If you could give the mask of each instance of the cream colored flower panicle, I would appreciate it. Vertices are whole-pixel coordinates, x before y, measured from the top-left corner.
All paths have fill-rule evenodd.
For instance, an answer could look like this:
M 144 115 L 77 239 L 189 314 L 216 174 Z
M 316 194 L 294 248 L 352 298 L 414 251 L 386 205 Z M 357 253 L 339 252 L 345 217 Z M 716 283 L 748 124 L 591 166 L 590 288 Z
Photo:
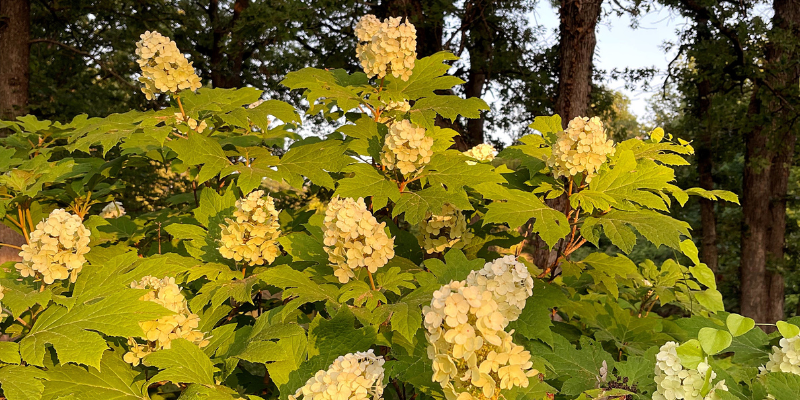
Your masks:
M 530 352 L 512 342 L 512 332 L 505 331 L 509 321 L 498 305 L 498 297 L 485 287 L 468 285 L 465 281 L 454 281 L 435 291 L 430 305 L 423 308 L 424 319 L 423 324 L 427 331 L 426 336 L 429 342 L 428 355 L 433 362 L 433 380 L 440 383 L 447 399 L 470 400 L 493 400 L 499 398 L 500 390 L 528 386 L 530 377 L 538 375 L 539 371 L 533 368 Z
M 701 393 L 709 367 L 706 362 L 701 362 L 696 369 L 690 369 L 683 366 L 677 353 L 678 342 L 668 342 L 661 347 L 659 352 L 656 356 L 655 381 L 657 385 L 657 390 L 653 395 L 653 400 L 716 400 L 720 397 L 716 394 L 717 390 L 724 391 L 728 390 L 724 380 L 719 381 L 711 387 L 710 391 L 704 397 Z M 712 370 L 709 382 L 713 382 L 717 374 Z
M 137 61 L 142 71 L 142 75 L 138 80 L 144 84 L 142 91 L 149 101 L 157 93 L 176 93 L 181 90 L 188 89 L 193 91 L 201 87 L 200 79 L 196 74 L 192 65 L 179 50 L 175 42 L 155 31 L 148 31 L 140 36 L 141 40 L 137 44 L 136 54 L 139 58 Z
M 379 267 L 384 266 L 394 255 L 394 238 L 389 238 L 385 231 L 385 223 L 378 223 L 376 219 L 366 207 L 363 198 L 354 199 L 350 198 L 341 199 L 337 196 L 331 199 L 325 213 L 324 225 L 325 229 L 324 238 L 325 250 L 334 269 L 334 273 L 341 283 L 347 283 L 350 279 L 355 277 L 354 270 L 361 268 L 367 268 L 371 273 L 375 273 Z
M 297 390 L 295 394 L 289 396 L 289 400 L 297 400 L 301 397 L 305 400 L 377 400 L 381 399 L 383 391 L 384 367 L 384 361 L 383 357 L 375 355 L 371 349 L 365 352 L 350 353 L 339 357 L 332 363 L 326 371 L 321 370 L 308 380 L 305 385 Z
M 770 356 L 766 365 L 759 368 L 762 373 L 775 372 L 782 372 L 800 375 L 800 335 L 789 338 L 782 338 L 779 343 L 780 346 L 773 346 L 773 352 Z
M 117 201 L 112 201 L 105 206 L 102 210 L 99 216 L 107 219 L 118 218 L 126 214 L 125 210 L 121 202 Z
M 483 269 L 471 272 L 466 281 L 469 286 L 474 286 L 492 292 L 498 304 L 498 309 L 507 320 L 513 321 L 518 318 L 526 304 L 526 300 L 531 296 L 534 283 L 530 274 L 525 265 L 517 261 L 513 255 L 509 255 L 485 264 Z
M 280 254 L 277 240 L 280 235 L 279 211 L 275 209 L 274 200 L 271 196 L 265 195 L 263 190 L 252 191 L 247 197 L 236 201 L 236 209 L 233 215 L 237 220 L 226 218 L 226 224 L 220 225 L 222 229 L 219 252 L 223 257 L 237 261 L 243 261 L 250 265 L 262 265 L 266 263 L 272 263 Z
M 607 158 L 615 153 L 614 141 L 608 139 L 601 120 L 597 117 L 590 118 L 584 117 L 577 117 L 569 122 L 567 129 L 559 134 L 553 147 L 551 157 L 547 160 L 548 164 L 554 171 L 554 175 L 568 177 L 581 173 L 585 175 L 586 182 L 590 181 L 602 164 L 606 162 Z
M 422 168 L 425 165 L 429 163 L 432 155 L 433 138 L 426 135 L 425 129 L 406 120 L 394 121 L 389 127 L 389 131 L 385 138 L 385 142 L 381 156 L 381 163 L 391 170 L 396 169 L 400 171 L 403 175 L 407 175 Z
M 462 154 L 475 159 L 479 161 L 490 161 L 494 160 L 496 151 L 494 147 L 488 144 L 483 143 L 477 145 L 466 151 Z
M 416 54 L 416 30 L 413 24 L 407 21 L 401 24 L 403 18 L 388 18 L 382 22 L 373 15 L 366 15 L 359 20 L 356 26 L 355 32 L 359 42 L 356 51 L 364 72 L 370 77 L 384 78 L 388 73 L 407 82 L 411 75 L 415 64 Z
M 129 338 L 128 342 L 130 349 L 123 357 L 125 361 L 135 366 L 139 364 L 142 358 L 148 354 L 163 349 L 170 349 L 172 340 L 182 338 L 190 341 L 201 347 L 206 346 L 209 342 L 198 329 L 200 320 L 199 316 L 190 312 L 186 300 L 181 292 L 181 288 L 175 283 L 174 277 L 167 277 L 160 279 L 150 276 L 145 276 L 139 281 L 132 282 L 130 286 L 135 289 L 145 289 L 149 290 L 139 299 L 156 303 L 175 313 L 150 321 L 144 321 L 139 323 L 144 333 L 145 343 L 141 343 L 133 338 Z
M 19 254 L 23 261 L 14 265 L 23 277 L 40 275 L 45 284 L 51 284 L 55 281 L 69 278 L 71 282 L 75 282 L 77 275 L 86 261 L 84 255 L 89 252 L 90 232 L 83 224 L 81 218 L 62 209 L 56 209 L 49 214 L 48 218 L 38 223 L 35 230 L 30 233 L 30 244 L 21 245 L 22 250 Z
M 446 248 L 462 248 L 469 243 L 471 239 L 474 235 L 468 231 L 466 218 L 462 212 L 454 206 L 450 204 L 445 204 L 439 214 L 435 214 L 428 213 L 426 218 L 421 221 L 417 238 L 420 244 L 428 254 L 443 252 Z

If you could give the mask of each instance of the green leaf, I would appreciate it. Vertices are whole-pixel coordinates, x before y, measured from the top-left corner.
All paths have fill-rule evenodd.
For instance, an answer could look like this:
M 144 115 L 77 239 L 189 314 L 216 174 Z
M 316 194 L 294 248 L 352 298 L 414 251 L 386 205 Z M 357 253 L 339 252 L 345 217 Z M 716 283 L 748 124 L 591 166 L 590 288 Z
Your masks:
M 283 289 L 282 298 L 290 301 L 285 304 L 282 312 L 284 316 L 304 304 L 319 301 L 331 302 L 338 305 L 338 287 L 328 284 L 318 284 L 310 280 L 306 274 L 284 265 L 269 268 L 266 272 L 261 273 L 261 279 L 269 285 L 275 286 Z
M 435 97 L 435 90 L 445 90 L 450 89 L 454 86 L 464 83 L 462 79 L 452 76 L 443 75 L 450 69 L 450 65 L 443 62 L 456 60 L 459 58 L 448 52 L 439 52 L 430 56 L 417 60 L 409 80 L 407 81 L 387 75 L 385 87 L 387 91 L 382 97 L 386 96 L 395 101 L 404 99 L 415 100 L 425 97 Z
M 207 385 L 212 385 L 215 383 L 213 377 L 214 366 L 206 354 L 195 344 L 185 339 L 180 338 L 172 340 L 170 348 L 154 352 L 144 357 L 143 364 L 149 366 L 156 367 L 161 370 L 150 380 L 154 382 L 165 380 L 175 383 L 195 383 Z
M 386 126 L 375 121 L 367 115 L 362 115 L 355 121 L 353 125 L 347 124 L 340 127 L 337 131 L 353 139 L 348 144 L 348 148 L 360 155 L 372 157 L 375 160 L 379 159 L 382 152 L 383 143 L 386 132 Z
M 235 192 L 231 190 L 226 191 L 224 195 L 220 195 L 211 188 L 204 188 L 200 194 L 199 199 L 199 207 L 194 210 L 195 219 L 207 228 L 218 228 L 217 224 L 223 222 L 223 217 L 227 217 L 231 216 L 235 207 Z
M 318 99 L 324 99 L 325 103 L 334 102 L 345 112 L 357 107 L 362 101 L 358 93 L 360 87 L 369 83 L 366 76 L 362 71 L 350 75 L 342 69 L 326 70 L 307 67 L 297 71 L 289 72 L 281 83 L 293 90 L 300 89 L 306 89 L 304 96 L 312 106 Z M 316 109 L 312 107 L 309 111 Z
M 426 175 L 431 184 L 438 184 L 446 187 L 448 191 L 460 191 L 464 186 L 475 187 L 480 184 L 501 183 L 505 183 L 505 179 L 490 165 L 478 163 L 471 165 L 466 162 L 472 159 L 456 151 L 449 150 L 444 153 L 437 153 L 432 156 L 430 162 L 424 169 L 430 172 Z
M 635 264 L 628 258 L 622 255 L 617 255 L 615 258 L 604 253 L 590 253 L 582 262 L 591 265 L 592 269 L 588 270 L 588 274 L 593 278 L 596 284 L 603 284 L 614 297 L 619 297 L 619 291 L 617 281 L 618 276 L 623 279 L 639 275 Z
M 224 168 L 232 164 L 227 158 L 223 149 L 217 140 L 199 133 L 190 133 L 188 139 L 179 139 L 168 142 L 171 149 L 177 153 L 179 159 L 189 165 L 203 165 L 197 178 L 198 184 L 201 184 L 214 177 Z
M 701 329 L 699 332 L 698 337 L 703 350 L 710 355 L 714 355 L 719 353 L 729 347 L 732 341 L 732 336 L 729 332 L 706 327 Z
M 237 392 L 229 387 L 216 385 L 212 386 L 207 386 L 196 384 L 190 384 L 184 392 L 182 392 L 178 398 L 178 400 L 237 400 L 242 399 L 259 400 L 262 398 L 252 395 L 241 395 Z
M 541 340 L 551 346 L 555 345 L 551 328 L 553 325 L 551 317 L 551 310 L 564 304 L 567 302 L 567 298 L 561 288 L 556 285 L 537 280 L 534 285 L 533 295 L 527 299 L 526 304 L 517 320 L 512 322 L 509 326 L 510 329 L 514 329 L 519 334 L 530 340 Z
M 119 352 L 113 351 L 107 351 L 103 355 L 99 368 L 70 365 L 57 366 L 48 369 L 42 400 L 54 400 L 68 398 L 79 400 L 94 400 L 98 399 L 119 400 L 149 399 L 145 390 L 145 383 L 139 371 L 135 370 L 131 365 L 123 361 Z
M 464 99 L 454 95 L 439 95 L 437 96 L 423 98 L 415 102 L 414 106 L 410 110 L 411 121 L 425 127 L 426 124 L 417 122 L 421 117 L 424 120 L 431 120 L 435 119 L 437 114 L 454 122 L 459 115 L 472 119 L 479 118 L 481 110 L 489 110 L 489 107 L 484 100 L 475 97 Z
M 0 342 L 0 362 L 8 364 L 20 364 L 21 359 L 19 351 L 19 343 L 13 342 Z
M 482 184 L 475 188 L 488 199 L 494 200 L 488 207 L 488 211 L 484 217 L 484 223 L 508 224 L 511 229 L 515 229 L 526 223 L 529 219 L 534 219 L 533 232 L 537 233 L 551 248 L 557 241 L 565 237 L 570 231 L 569 222 L 564 214 L 547 206 L 535 194 L 506 188 L 499 185 L 489 184 Z
M 385 272 L 378 273 L 376 277 L 379 289 L 385 291 L 389 291 L 399 295 L 401 294 L 402 290 L 401 288 L 415 289 L 416 287 L 413 282 L 414 277 L 411 273 L 403 272 L 401 273 L 400 267 L 389 267 Z
M 39 315 L 31 330 L 20 342 L 20 351 L 23 360 L 33 365 L 43 366 L 47 343 L 51 345 L 56 351 L 60 363 L 73 362 L 99 368 L 102 356 L 107 347 L 106 342 L 98 332 L 111 336 L 128 337 L 140 337 L 144 334 L 138 322 L 152 320 L 171 313 L 167 309 L 153 302 L 139 300 L 144 291 L 120 287 L 115 292 L 96 296 L 79 296 L 80 301 L 71 309 L 58 305 L 52 305 Z
M 743 335 L 734 337 L 731 345 L 728 350 L 734 353 L 733 361 L 737 363 L 765 364 L 768 360 L 769 356 L 772 352 L 769 343 L 769 338 L 763 330 L 759 329 L 752 329 Z
M 415 225 L 425 218 L 428 212 L 433 213 L 437 213 L 441 212 L 443 206 L 448 203 L 453 205 L 462 210 L 469 210 L 473 208 L 464 192 L 448 192 L 440 186 L 432 186 L 416 192 L 407 191 L 400 193 L 399 199 L 394 206 L 392 216 L 396 217 L 401 214 L 404 214 L 404 220 L 410 224 Z
M 279 386 L 286 384 L 289 380 L 291 372 L 296 371 L 307 356 L 307 339 L 305 330 L 297 324 L 272 324 L 269 320 L 271 315 L 262 313 L 248 338 L 241 340 L 246 343 L 241 352 L 229 353 L 226 357 L 234 357 L 248 361 L 265 364 L 273 381 Z
M 291 256 L 294 261 L 312 261 L 322 265 L 327 265 L 328 261 L 328 255 L 324 249 L 324 245 L 321 241 L 314 237 L 305 233 L 299 232 L 295 232 L 281 237 L 277 240 L 286 252 Z
M 482 259 L 469 260 L 461 250 L 457 249 L 450 249 L 444 256 L 444 262 L 436 258 L 432 258 L 425 260 L 425 267 L 437 277 L 438 282 L 442 285 L 448 284 L 452 281 L 460 281 L 466 279 L 469 274 L 475 270 L 480 270 L 486 262 Z
M 768 393 L 773 396 L 775 400 L 795 400 L 800 398 L 800 376 L 795 374 L 782 372 L 774 372 L 766 374 L 766 384 Z
M 598 217 L 587 217 L 581 230 L 582 235 L 596 245 L 599 237 L 594 235 L 593 230 L 601 228 L 612 243 L 626 253 L 630 253 L 636 243 L 636 236 L 632 229 L 636 229 L 639 233 L 656 246 L 665 245 L 680 250 L 681 236 L 690 236 L 688 223 L 677 220 L 669 216 L 651 210 L 629 211 L 613 210 L 606 214 Z
M 718 289 L 717 288 L 715 275 L 712 270 L 705 264 L 700 263 L 694 266 L 689 267 L 689 271 L 694 278 L 700 283 L 714 290 Z
M 401 194 L 396 184 L 388 179 L 377 169 L 365 163 L 356 163 L 343 168 L 342 172 L 354 173 L 354 176 L 342 179 L 338 181 L 338 186 L 334 194 L 343 197 L 360 198 L 372 197 L 373 212 L 385 207 L 389 199 L 396 203 L 399 199 Z
M 696 369 L 699 364 L 705 360 L 705 355 L 701 343 L 696 339 L 692 339 L 677 347 L 676 351 L 681 361 L 681 363 L 685 368 Z
M 344 154 L 348 146 L 341 141 L 332 139 L 320 141 L 316 138 L 310 138 L 303 141 L 297 142 L 288 150 L 280 160 L 278 167 L 278 176 L 284 179 L 292 186 L 300 189 L 303 185 L 302 175 L 306 177 L 316 184 L 322 186 L 333 189 L 335 183 L 328 173 L 333 172 L 339 172 L 346 166 L 356 161 Z
M 413 339 L 417 331 L 422 325 L 422 315 L 418 306 L 412 306 L 403 302 L 398 302 L 390 305 L 390 309 L 392 313 L 390 322 L 393 331 L 397 332 L 410 342 L 413 342 Z
M 800 335 L 800 328 L 796 325 L 788 323 L 784 321 L 778 321 L 776 324 L 779 331 L 784 338 L 792 338 L 796 336 Z
M 751 318 L 745 317 L 738 314 L 729 314 L 726 320 L 726 325 L 731 334 L 735 337 L 743 335 L 748 332 L 755 327 L 755 321 Z
M 9 400 L 22 400 L 41 399 L 44 387 L 45 372 L 35 367 L 31 366 L 8 365 L 0 368 L 0 386 L 5 397 Z
M 529 125 L 529 127 L 541 133 L 542 136 L 549 138 L 554 137 L 554 135 L 563 131 L 562 122 L 562 118 L 557 114 L 551 116 L 538 116 L 534 118 L 534 122 Z
M 560 392 L 566 396 L 576 396 L 586 390 L 594 388 L 596 379 L 605 360 L 608 370 L 612 370 L 615 363 L 614 358 L 602 348 L 601 344 L 585 336 L 580 338 L 580 350 L 577 349 L 562 336 L 554 335 L 554 345 L 552 353 L 543 353 L 543 357 L 551 364 L 559 376 L 566 378 Z
M 271 123 L 267 117 L 270 114 L 285 123 L 301 124 L 302 120 L 294 107 L 286 102 L 271 99 L 265 101 L 254 108 L 246 110 L 248 118 L 265 132 Z

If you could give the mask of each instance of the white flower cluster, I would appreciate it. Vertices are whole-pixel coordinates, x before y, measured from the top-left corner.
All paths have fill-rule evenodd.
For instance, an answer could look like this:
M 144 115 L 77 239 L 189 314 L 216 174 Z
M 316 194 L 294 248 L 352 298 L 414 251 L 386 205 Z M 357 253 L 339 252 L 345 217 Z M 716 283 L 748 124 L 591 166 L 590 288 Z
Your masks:
M 430 305 L 423 308 L 426 336 L 429 342 L 428 355 L 433 362 L 433 380 L 440 383 L 448 399 L 467 400 L 482 400 L 497 399 L 501 390 L 528 386 L 530 377 L 538 375 L 539 371 L 532 368 L 531 356 L 528 351 L 512 342 L 512 332 L 504 331 L 509 322 L 515 320 L 519 314 L 518 303 L 500 306 L 499 302 L 516 299 L 521 295 L 526 297 L 532 293 L 528 288 L 530 276 L 518 271 L 512 260 L 501 259 L 487 264 L 484 269 L 472 275 L 465 281 L 454 281 L 435 291 Z M 504 280 L 517 280 L 518 282 L 500 284 Z M 505 294 L 499 295 L 500 290 L 506 290 Z
M 383 357 L 374 355 L 371 349 L 365 352 L 350 353 L 339 357 L 330 365 L 327 371 L 320 370 L 301 387 L 294 394 L 289 396 L 289 400 L 296 400 L 301 396 L 306 400 L 379 400 L 383 394 L 384 362 Z
M 365 15 L 360 19 L 355 28 L 355 32 L 359 42 L 356 51 L 364 72 L 370 77 L 384 78 L 389 71 L 396 78 L 408 81 L 414 68 L 416 56 L 416 30 L 413 24 L 407 21 L 401 24 L 403 18 L 389 18 L 382 22 L 373 15 Z
M 334 273 L 341 283 L 347 283 L 350 279 L 355 277 L 354 270 L 358 268 L 367 268 L 370 273 L 375 273 L 379 267 L 384 266 L 394 255 L 394 238 L 389 238 L 385 231 L 385 223 L 379 223 L 366 207 L 363 198 L 354 199 L 350 198 L 341 199 L 337 196 L 331 199 L 325 212 L 324 225 L 324 242 L 329 261 L 334 265 Z
M 204 120 L 198 121 L 190 117 L 184 115 L 180 113 L 174 113 L 176 121 L 182 123 L 186 123 L 188 127 L 192 130 L 196 132 L 201 133 L 207 128 L 207 122 Z
M 182 338 L 190 341 L 201 347 L 206 346 L 209 342 L 197 328 L 200 320 L 199 316 L 190 312 L 186 300 L 181 292 L 181 288 L 176 284 L 174 277 L 166 277 L 160 280 L 152 276 L 145 276 L 139 281 L 132 282 L 130 286 L 135 289 L 148 289 L 149 291 L 142 296 L 141 300 L 154 302 L 166 308 L 176 314 L 166 316 L 150 321 L 144 321 L 139 323 L 144 333 L 146 343 L 142 344 L 130 337 L 128 341 L 131 350 L 124 355 L 125 361 L 135 366 L 139 364 L 142 358 L 148 354 L 163 349 L 170 349 L 172 340 Z
M 588 183 L 608 157 L 616 152 L 613 141 L 608 139 L 601 120 L 597 117 L 590 118 L 584 117 L 577 117 L 569 122 L 567 129 L 559 134 L 552 150 L 552 155 L 547 161 L 549 167 L 554 168 L 555 176 L 573 176 L 579 173 L 583 173 Z
M 33 276 L 40 274 L 45 284 L 51 284 L 56 280 L 70 279 L 70 282 L 75 282 L 77 276 L 86 260 L 84 256 L 89 252 L 90 232 L 83 224 L 79 216 L 71 214 L 63 209 L 56 209 L 51 212 L 48 218 L 38 223 L 35 230 L 30 233 L 30 242 L 21 246 L 22 250 L 19 254 L 23 261 L 14 265 L 23 277 Z
M 432 155 L 433 138 L 426 135 L 425 129 L 406 120 L 394 121 L 389 127 L 389 131 L 385 138 L 385 142 L 381 156 L 381 163 L 390 170 L 397 169 L 405 176 L 422 168 L 425 165 L 429 163 Z
M 233 214 L 236 220 L 226 218 L 226 224 L 222 226 L 219 252 L 223 257 L 237 261 L 243 261 L 250 265 L 262 265 L 266 262 L 271 264 L 280 253 L 277 240 L 280 235 L 279 211 L 275 209 L 274 200 L 270 195 L 264 196 L 264 190 L 255 190 L 244 198 L 236 201 L 236 209 Z
M 140 36 L 141 40 L 137 44 L 136 54 L 139 58 L 137 61 L 142 71 L 142 75 L 138 80 L 144 84 L 142 91 L 149 100 L 153 99 L 155 93 L 176 93 L 180 90 L 186 89 L 195 90 L 201 87 L 200 79 L 196 74 L 192 65 L 179 50 L 175 42 L 155 31 L 148 31 Z
M 773 353 L 769 356 L 770 360 L 763 366 L 759 368 L 762 373 L 773 372 L 782 372 L 800 375 L 800 335 L 789 338 L 782 338 L 779 343 L 780 347 L 773 345 Z
M 704 397 L 701 393 L 709 367 L 706 362 L 701 362 L 696 369 L 688 369 L 683 366 L 677 353 L 678 342 L 668 342 L 660 348 L 660 352 L 656 356 L 655 381 L 657 385 L 657 390 L 653 395 L 653 400 L 674 400 L 678 399 L 689 400 L 715 400 L 719 398 L 716 394 L 716 390 L 727 391 L 728 389 L 724 380 L 717 382 Z M 712 370 L 709 382 L 713 382 L 717 374 Z
M 467 156 L 475 159 L 479 161 L 490 161 L 494 160 L 496 151 L 492 145 L 481 143 L 462 153 Z
M 395 111 L 404 112 L 404 113 L 409 111 L 411 107 L 409 101 L 391 101 L 386 104 L 384 110 L 387 111 Z
M 427 217 L 420 222 L 420 230 L 417 238 L 420 244 L 428 254 L 443 252 L 446 248 L 462 248 L 469 243 L 474 235 L 468 231 L 466 218 L 462 212 L 453 205 L 446 203 L 439 214 L 427 213 Z
M 507 317 L 510 322 L 517 319 L 525 306 L 527 298 L 531 296 L 534 284 L 533 279 L 525 265 L 517 261 L 513 255 L 508 255 L 485 264 L 483 269 L 471 272 L 466 281 L 468 286 L 474 286 L 492 292 L 501 313 Z
M 102 210 L 99 216 L 107 219 L 118 218 L 126 214 L 125 210 L 121 202 L 117 201 L 112 201 L 105 206 Z

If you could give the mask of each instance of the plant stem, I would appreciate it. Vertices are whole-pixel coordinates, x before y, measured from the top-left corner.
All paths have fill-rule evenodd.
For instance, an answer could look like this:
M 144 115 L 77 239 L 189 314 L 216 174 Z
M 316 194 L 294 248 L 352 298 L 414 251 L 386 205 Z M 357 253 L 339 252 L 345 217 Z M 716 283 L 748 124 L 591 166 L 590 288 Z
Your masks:
M 372 273 L 368 270 L 368 274 L 370 282 L 371 287 L 373 291 L 375 291 L 377 290 L 373 279 Z
M 0 243 L 0 246 L 3 246 L 13 248 L 20 250 L 22 250 L 21 247 L 14 245 L 4 243 Z
M 30 241 L 29 236 L 27 230 L 25 226 L 25 219 L 24 219 L 22 207 L 18 207 L 18 216 L 20 224 L 19 225 L 21 228 L 23 232 L 23 237 L 24 235 L 26 241 L 30 246 Z
M 186 121 L 186 114 L 183 107 L 181 100 L 180 95 L 176 95 L 176 100 L 179 106 L 184 121 Z

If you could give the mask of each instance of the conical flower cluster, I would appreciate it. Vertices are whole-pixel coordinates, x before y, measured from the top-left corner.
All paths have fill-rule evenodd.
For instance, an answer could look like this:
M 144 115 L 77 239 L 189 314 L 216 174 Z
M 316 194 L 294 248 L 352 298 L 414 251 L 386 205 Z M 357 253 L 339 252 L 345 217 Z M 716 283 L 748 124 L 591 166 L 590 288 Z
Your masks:
M 585 175 L 586 182 L 590 181 L 602 164 L 606 162 L 607 158 L 615 153 L 614 141 L 608 139 L 601 120 L 597 117 L 590 118 L 584 117 L 577 117 L 570 121 L 566 130 L 558 134 L 556 142 L 553 146 L 551 157 L 546 161 L 553 170 L 555 175 L 569 177 L 581 173 Z
M 771 372 L 782 372 L 800 375 L 800 335 L 789 338 L 781 338 L 779 343 L 780 347 L 773 345 L 773 353 L 769 355 L 769 360 L 766 365 L 760 368 L 762 373 Z
M 389 18 L 382 22 L 373 15 L 364 15 L 357 24 L 355 30 L 359 43 L 356 50 L 358 58 L 365 73 L 370 77 L 384 78 L 389 71 L 395 77 L 408 82 L 414 68 L 416 56 L 416 28 L 409 22 L 402 23 L 402 18 Z
M 51 284 L 55 281 L 69 278 L 71 282 L 75 282 L 77 275 L 86 261 L 84 255 L 89 252 L 90 232 L 83 224 L 81 218 L 62 209 L 56 209 L 49 214 L 48 218 L 38 223 L 35 230 L 30 233 L 30 244 L 21 245 L 22 250 L 19 254 L 23 261 L 14 265 L 23 277 L 40 275 L 45 284 Z
M 160 280 L 152 276 L 145 276 L 139 281 L 131 282 L 131 288 L 150 290 L 139 299 L 156 303 L 175 313 L 175 314 L 162 317 L 156 320 L 140 322 L 139 324 L 144 332 L 145 343 L 141 343 L 133 338 L 129 338 L 128 342 L 130 349 L 123 357 L 125 361 L 135 366 L 139 364 L 142 358 L 148 354 L 163 349 L 170 349 L 172 340 L 182 338 L 188 340 L 202 347 L 208 345 L 208 340 L 204 339 L 203 333 L 198 330 L 200 320 L 199 316 L 190 312 L 186 300 L 181 292 L 181 288 L 175 283 L 174 277 L 166 277 Z
M 517 320 L 526 304 L 526 300 L 531 296 L 534 283 L 533 279 L 525 265 L 517 261 L 513 255 L 509 255 L 485 264 L 483 269 L 471 272 L 466 281 L 467 285 L 477 287 L 492 292 L 498 305 L 499 311 L 511 321 Z
M 149 101 L 157 93 L 176 93 L 181 90 L 186 89 L 195 90 L 201 87 L 200 79 L 196 74 L 192 65 L 179 50 L 175 42 L 157 32 L 148 31 L 140 36 L 141 40 L 137 44 L 136 54 L 139 58 L 137 61 L 142 71 L 142 75 L 138 80 L 144 84 L 142 91 Z
M 252 192 L 246 197 L 235 202 L 236 209 L 233 214 L 236 220 L 226 218 L 226 224 L 221 225 L 220 253 L 223 257 L 237 261 L 243 261 L 249 265 L 262 265 L 266 262 L 271 264 L 280 253 L 277 240 L 280 235 L 279 211 L 275 209 L 274 200 L 270 195 L 264 196 L 264 191 L 258 190 Z
M 121 202 L 117 201 L 112 201 L 104 207 L 99 215 L 100 217 L 108 219 L 118 218 L 126 214 L 125 210 Z
M 498 296 L 485 285 L 471 285 L 468 281 L 454 281 L 434 292 L 431 305 L 423 308 L 426 336 L 429 342 L 428 355 L 433 362 L 433 380 L 440 383 L 447 399 L 470 400 L 494 400 L 500 396 L 500 390 L 528 386 L 529 378 L 540 374 L 533 367 L 530 352 L 512 342 L 512 332 L 504 331 L 509 322 L 517 318 L 519 312 L 508 313 L 517 306 L 500 306 L 498 302 L 517 297 L 508 293 L 503 297 Z M 506 272 L 485 280 L 514 275 Z M 523 283 L 517 290 L 527 294 Z M 477 277 L 472 277 L 472 282 L 477 282 Z
M 367 268 L 370 273 L 375 273 L 379 267 L 384 266 L 394 255 L 394 238 L 389 238 L 385 231 L 385 223 L 378 223 L 375 217 L 367 209 L 363 199 L 341 198 L 337 196 L 331 200 L 326 210 L 324 222 L 324 244 L 330 262 L 334 268 L 334 273 L 341 283 L 347 283 L 350 279 L 355 277 L 354 270 L 361 268 Z
M 417 237 L 420 244 L 428 254 L 443 252 L 446 248 L 462 248 L 469 243 L 471 239 L 474 235 L 468 231 L 466 218 L 462 212 L 454 206 L 448 203 L 442 207 L 442 211 L 438 214 L 434 214 L 428 213 L 426 218 L 420 222 L 419 233 Z
M 425 129 L 406 120 L 394 121 L 389 127 L 389 131 L 385 138 L 385 142 L 381 156 L 381 163 L 387 168 L 391 170 L 398 169 L 404 176 L 422 168 L 425 165 L 429 163 L 432 155 L 433 138 L 426 135 Z
M 289 396 L 289 400 L 296 400 L 301 397 L 305 400 L 380 400 L 383 394 L 384 362 L 383 357 L 375 356 L 372 349 L 365 352 L 350 353 L 339 357 L 332 363 L 326 371 L 321 370 L 308 380 L 305 385 L 297 390 L 295 394 Z
M 481 143 L 462 153 L 467 156 L 475 159 L 479 161 L 490 161 L 494 160 L 496 151 L 492 145 Z
M 709 369 L 709 364 L 703 362 L 698 365 L 697 369 L 690 369 L 683 366 L 677 353 L 678 342 L 668 342 L 660 348 L 660 352 L 656 355 L 655 380 L 658 389 L 653 395 L 653 400 L 716 400 L 720 398 L 716 394 L 716 390 L 727 391 L 724 380 L 719 381 L 711 387 L 709 392 L 703 397 L 701 391 L 705 383 L 706 375 Z M 716 373 L 711 370 L 710 383 L 716 378 Z

